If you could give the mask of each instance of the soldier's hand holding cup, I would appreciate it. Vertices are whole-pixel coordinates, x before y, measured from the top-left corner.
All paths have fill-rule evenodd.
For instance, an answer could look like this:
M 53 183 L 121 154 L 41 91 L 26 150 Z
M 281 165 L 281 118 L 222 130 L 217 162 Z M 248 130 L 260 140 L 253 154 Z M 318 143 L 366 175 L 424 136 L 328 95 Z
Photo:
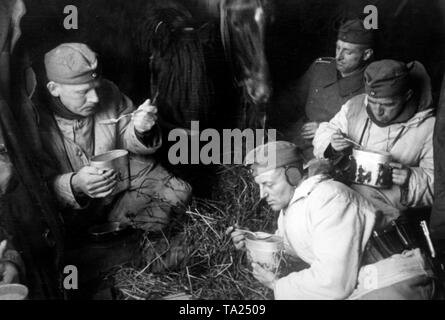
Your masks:
M 411 172 L 410 168 L 403 165 L 399 163 L 393 162 L 389 164 L 392 168 L 392 180 L 395 185 L 403 186 L 408 183 L 411 173 Z
M 331 137 L 331 140 L 330 140 L 332 148 L 337 151 L 342 151 L 346 149 L 352 145 L 352 143 L 346 140 L 340 130 L 336 131 Z

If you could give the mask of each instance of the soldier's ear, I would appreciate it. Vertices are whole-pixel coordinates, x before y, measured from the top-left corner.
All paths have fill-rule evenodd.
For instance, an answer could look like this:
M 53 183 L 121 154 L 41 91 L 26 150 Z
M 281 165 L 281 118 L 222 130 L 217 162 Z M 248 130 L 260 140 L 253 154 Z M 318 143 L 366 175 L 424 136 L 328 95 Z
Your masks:
M 373 49 L 369 48 L 367 49 L 365 49 L 364 54 L 364 61 L 369 61 L 372 57 L 374 53 Z
M 51 81 L 47 83 L 47 88 L 51 95 L 55 97 L 59 97 L 60 95 L 60 85 L 52 81 Z
M 287 166 L 284 171 L 286 179 L 289 184 L 294 187 L 298 185 L 302 178 L 302 174 L 298 168 L 299 167 L 293 166 Z

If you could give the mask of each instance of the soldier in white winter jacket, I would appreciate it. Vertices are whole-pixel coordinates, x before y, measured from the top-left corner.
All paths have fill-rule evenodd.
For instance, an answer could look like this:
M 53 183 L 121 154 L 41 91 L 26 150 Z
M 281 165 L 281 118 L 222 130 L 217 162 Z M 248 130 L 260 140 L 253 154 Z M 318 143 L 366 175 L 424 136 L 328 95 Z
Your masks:
M 256 182 L 260 188 L 260 195 L 274 211 L 279 211 L 277 235 L 282 237 L 287 253 L 300 258 L 310 266 L 306 269 L 296 270 L 284 276 L 280 276 L 266 269 L 258 263 L 252 263 L 254 277 L 264 285 L 272 290 L 276 299 L 427 299 L 437 298 L 438 290 L 434 287 L 431 270 L 419 249 L 408 250 L 385 257 L 374 255 L 375 246 L 371 240 L 373 232 L 381 216 L 374 206 L 356 191 L 324 174 L 316 173 L 307 179 L 303 175 L 303 156 L 294 144 L 282 141 L 278 141 L 259 146 L 246 155 L 245 164 L 249 165 Z M 231 226 L 226 232 L 231 234 L 232 240 L 237 249 L 244 249 L 245 245 L 244 231 Z
M 366 197 L 385 213 L 387 220 L 391 221 L 397 218 L 403 210 L 412 207 L 427 207 L 433 204 L 434 176 L 433 146 L 432 141 L 435 119 L 431 105 L 431 94 L 428 75 L 422 65 L 417 62 L 407 64 L 391 60 L 382 60 L 370 64 L 365 72 L 365 86 L 366 94 L 359 95 L 346 102 L 338 113 L 328 122 L 322 123 L 317 131 L 313 142 L 314 148 L 314 153 L 317 158 L 329 158 L 342 153 L 347 154 L 353 145 L 344 139 L 343 134 L 362 145 L 362 149 L 390 153 L 393 160 L 392 187 L 388 189 L 379 189 L 367 186 L 355 184 L 351 186 Z

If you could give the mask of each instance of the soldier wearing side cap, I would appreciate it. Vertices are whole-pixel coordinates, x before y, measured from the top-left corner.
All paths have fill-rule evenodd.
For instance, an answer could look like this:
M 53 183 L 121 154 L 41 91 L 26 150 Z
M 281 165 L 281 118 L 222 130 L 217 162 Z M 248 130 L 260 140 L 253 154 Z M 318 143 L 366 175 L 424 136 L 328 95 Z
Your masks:
M 383 255 L 371 240 L 373 229 L 380 224 L 381 213 L 365 198 L 347 186 L 334 180 L 326 174 L 315 174 L 309 178 L 304 176 L 302 154 L 293 143 L 278 141 L 259 146 L 246 155 L 245 164 L 249 166 L 255 181 L 260 186 L 260 197 L 265 200 L 274 211 L 279 211 L 277 235 L 283 238 L 284 246 L 287 254 L 299 257 L 310 266 L 281 277 L 265 269 L 257 263 L 252 263 L 254 277 L 264 285 L 274 291 L 275 299 L 299 300 L 308 299 L 433 299 L 440 298 L 441 291 L 431 276 L 431 270 L 419 249 L 410 250 L 401 254 Z M 237 249 L 244 250 L 245 244 L 244 232 L 231 226 L 227 231 Z M 375 278 L 369 279 L 370 269 Z
M 292 102 L 292 107 L 302 117 L 292 125 L 292 136 L 288 138 L 297 144 L 304 152 L 306 162 L 313 158 L 312 141 L 320 122 L 328 121 L 337 113 L 345 102 L 354 96 L 364 92 L 363 72 L 368 63 L 373 59 L 373 34 L 371 30 L 365 29 L 361 20 L 356 19 L 347 21 L 340 27 L 336 44 L 336 57 L 317 58 L 303 76 L 291 90 Z
M 348 154 L 351 150 L 351 142 L 344 139 L 344 134 L 361 145 L 365 149 L 390 153 L 393 159 L 392 182 L 392 187 L 388 189 L 381 189 L 355 184 L 351 186 L 364 195 L 384 212 L 388 223 L 396 219 L 409 208 L 428 207 L 433 204 L 434 176 L 433 146 L 432 141 L 435 118 L 431 107 L 432 97 L 429 77 L 424 68 L 419 62 L 405 63 L 392 60 L 382 60 L 370 64 L 365 71 L 365 85 L 366 93 L 350 99 L 335 116 L 331 121 L 322 123 L 317 131 L 313 142 L 315 155 L 319 158 L 326 157 L 336 157 L 340 154 Z
M 113 83 L 101 77 L 96 55 L 86 44 L 76 43 L 64 43 L 45 54 L 46 86 L 47 92 L 37 104 L 40 118 L 40 131 L 45 150 L 50 157 L 48 161 L 51 167 L 49 171 L 45 173 L 56 195 L 59 204 L 66 212 L 65 217 L 68 231 L 77 227 L 85 233 L 87 226 L 100 221 L 97 213 L 104 213 L 109 221 L 129 223 L 138 228 L 148 231 L 158 232 L 164 230 L 175 217 L 183 212 L 191 194 L 191 188 L 187 183 L 173 176 L 158 164 L 153 155 L 161 146 L 161 134 L 157 123 L 156 108 L 147 101 L 136 109 L 133 104 Z M 89 165 L 89 158 L 114 149 L 127 149 L 130 154 L 130 189 L 118 194 L 113 194 L 117 181 L 116 171 L 108 170 L 104 172 Z M 111 125 L 102 125 L 101 121 L 119 117 L 131 113 L 137 109 L 137 112 Z

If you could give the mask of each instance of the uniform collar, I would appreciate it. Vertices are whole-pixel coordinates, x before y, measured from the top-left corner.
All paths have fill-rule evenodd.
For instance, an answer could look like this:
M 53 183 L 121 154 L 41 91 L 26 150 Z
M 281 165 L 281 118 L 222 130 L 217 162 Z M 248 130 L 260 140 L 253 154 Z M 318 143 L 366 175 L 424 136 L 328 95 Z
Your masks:
M 65 107 L 59 98 L 53 97 L 51 97 L 50 106 L 51 110 L 58 116 L 65 119 L 70 120 L 80 120 L 84 118 L 83 116 L 75 114 Z
M 330 175 L 324 174 L 319 174 L 310 177 L 304 180 L 296 189 L 292 198 L 290 202 L 290 205 L 299 200 L 306 197 L 323 181 L 331 179 Z
M 336 83 L 339 79 L 338 71 L 337 71 L 335 58 L 334 60 L 330 62 L 331 63 L 324 65 L 327 67 L 322 69 L 324 74 L 321 77 L 321 85 L 326 88 Z
M 353 74 L 346 77 L 342 77 L 340 73 L 337 71 L 336 64 L 335 60 L 328 65 L 325 75 L 323 78 L 322 86 L 326 88 L 337 83 L 339 87 L 339 94 L 341 97 L 345 97 L 353 93 L 358 91 L 364 87 L 363 73 L 367 66 L 365 66 L 357 72 Z
M 345 77 L 341 77 L 338 82 L 339 84 L 339 92 L 342 97 L 344 97 L 356 92 L 364 88 L 364 71 L 367 67 L 363 67 L 363 68 L 359 70 L 355 73 L 349 76 Z
M 418 104 L 414 99 L 410 99 L 405 105 L 401 111 L 397 116 L 396 118 L 387 123 L 383 123 L 377 120 L 374 115 L 370 109 L 368 104 L 366 104 L 366 111 L 368 115 L 372 122 L 376 124 L 379 127 L 387 127 L 394 124 L 405 123 L 412 119 L 417 112 L 418 108 Z

